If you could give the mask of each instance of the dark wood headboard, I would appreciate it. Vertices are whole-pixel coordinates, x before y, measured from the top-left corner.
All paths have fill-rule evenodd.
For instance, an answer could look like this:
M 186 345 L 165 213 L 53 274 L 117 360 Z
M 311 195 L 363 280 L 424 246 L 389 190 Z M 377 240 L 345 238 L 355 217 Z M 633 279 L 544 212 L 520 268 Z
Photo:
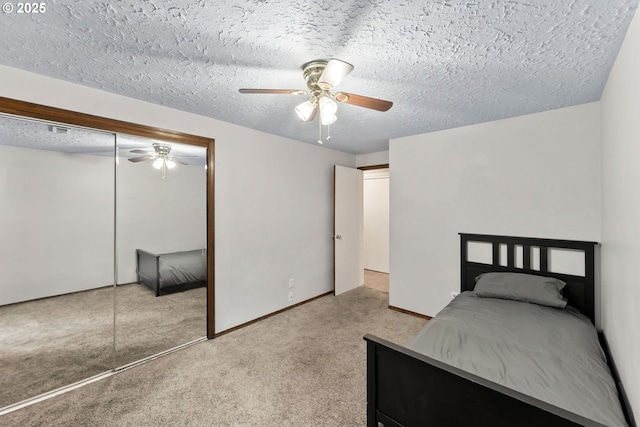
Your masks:
M 487 272 L 514 272 L 554 277 L 566 282 L 562 295 L 568 300 L 568 304 L 576 308 L 595 323 L 595 270 L 596 250 L 599 244 L 595 242 L 502 236 L 460 233 L 461 267 L 461 291 L 473 290 L 476 282 L 474 277 Z M 584 252 L 584 276 L 569 275 L 549 271 L 549 249 L 566 249 Z M 490 243 L 492 247 L 492 264 L 487 264 L 468 261 L 468 242 L 477 242 Z M 532 269 L 532 248 L 539 248 L 539 269 Z M 507 265 L 501 265 L 500 259 L 500 246 L 507 246 Z M 516 267 L 516 247 L 522 247 L 522 258 L 521 267 Z

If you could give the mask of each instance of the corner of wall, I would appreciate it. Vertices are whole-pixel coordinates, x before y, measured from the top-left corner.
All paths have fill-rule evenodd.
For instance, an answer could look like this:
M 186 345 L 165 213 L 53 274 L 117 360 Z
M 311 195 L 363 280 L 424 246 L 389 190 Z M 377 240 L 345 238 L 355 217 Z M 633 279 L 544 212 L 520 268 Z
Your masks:
M 637 184 L 640 180 L 640 121 L 640 55 L 640 14 L 636 12 L 610 73 L 600 101 L 601 133 L 601 171 L 602 203 L 601 226 L 602 243 L 601 256 L 601 306 L 602 328 L 606 336 L 612 357 L 620 374 L 621 380 L 632 407 L 627 409 L 632 413 L 640 410 L 640 366 L 637 362 L 640 357 L 640 336 L 636 327 L 639 310 L 636 302 L 640 301 L 640 289 L 635 282 L 636 273 L 635 268 L 640 252 L 638 244 L 638 217 L 640 213 L 640 195 Z
M 356 156 L 356 167 L 374 166 L 384 164 L 389 164 L 389 151 L 378 152 L 365 154 Z

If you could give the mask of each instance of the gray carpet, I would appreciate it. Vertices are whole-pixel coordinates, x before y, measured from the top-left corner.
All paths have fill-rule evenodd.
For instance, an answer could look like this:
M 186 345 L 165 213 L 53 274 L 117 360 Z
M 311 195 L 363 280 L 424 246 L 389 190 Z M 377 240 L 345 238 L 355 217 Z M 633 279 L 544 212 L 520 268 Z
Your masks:
M 424 324 L 425 320 L 387 309 L 388 294 L 368 287 L 360 287 L 336 297 L 327 296 L 212 340 L 203 342 L 73 391 L 0 417 L 0 425 L 21 426 L 360 426 L 366 425 L 366 348 L 362 336 L 369 332 L 397 343 L 404 343 Z
M 364 272 L 364 281 L 367 287 L 369 287 L 389 294 L 389 274 L 365 269 Z
M 116 366 L 122 366 L 127 364 L 194 340 L 206 336 L 206 299 L 207 291 L 204 287 L 157 297 L 144 286 L 134 285 L 118 286 L 116 302 Z
M 114 297 L 112 288 L 103 288 L 71 294 L 0 307 L 0 407 L 8 405 L 83 379 L 96 375 L 201 337 L 206 336 L 206 289 L 201 288 L 156 298 L 153 293 L 140 285 L 118 286 L 116 299 L 117 313 L 116 357 L 114 362 L 113 317 Z

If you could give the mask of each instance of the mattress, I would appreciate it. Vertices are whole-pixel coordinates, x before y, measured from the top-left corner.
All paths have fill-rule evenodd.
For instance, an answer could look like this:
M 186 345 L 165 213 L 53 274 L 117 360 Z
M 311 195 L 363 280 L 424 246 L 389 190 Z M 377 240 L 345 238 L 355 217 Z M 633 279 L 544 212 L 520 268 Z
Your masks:
M 589 319 L 572 309 L 561 309 L 510 300 L 477 297 L 471 292 L 463 292 L 421 329 L 408 343 L 408 348 L 481 377 L 606 425 L 616 427 L 627 426 L 619 401 L 616 387 L 606 362 L 606 357 L 599 344 L 597 333 Z
M 160 287 L 164 287 L 188 283 L 192 283 L 202 281 L 206 281 L 206 251 L 200 249 L 196 250 L 169 253 L 160 255 L 159 258 L 158 270 Z

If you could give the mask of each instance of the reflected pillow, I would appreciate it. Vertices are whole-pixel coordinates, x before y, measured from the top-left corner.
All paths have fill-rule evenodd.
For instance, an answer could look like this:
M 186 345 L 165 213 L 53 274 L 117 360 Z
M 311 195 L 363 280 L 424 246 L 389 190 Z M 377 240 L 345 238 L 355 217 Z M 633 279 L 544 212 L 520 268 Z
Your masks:
M 479 297 L 485 297 L 507 299 L 531 303 L 558 308 L 562 308 L 566 307 L 567 301 L 562 296 L 562 290 L 566 283 L 558 279 L 521 273 L 492 272 L 490 273 L 484 273 L 476 277 L 476 285 L 474 289 L 474 294 Z

